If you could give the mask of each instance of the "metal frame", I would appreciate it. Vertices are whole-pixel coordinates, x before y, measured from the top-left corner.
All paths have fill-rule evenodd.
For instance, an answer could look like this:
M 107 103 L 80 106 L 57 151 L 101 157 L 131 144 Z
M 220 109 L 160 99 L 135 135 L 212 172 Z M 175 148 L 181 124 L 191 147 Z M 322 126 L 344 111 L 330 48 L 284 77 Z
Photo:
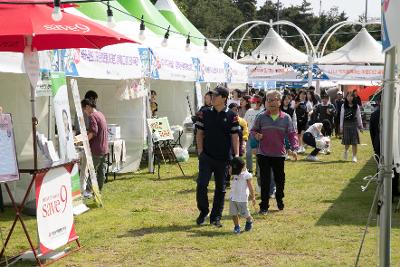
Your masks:
M 7 183 L 5 183 L 6 190 L 11 200 L 12 206 L 15 211 L 15 217 L 13 223 L 4 243 L 2 249 L 0 253 L 0 258 L 3 257 L 6 248 L 14 231 L 16 225 L 18 220 L 20 221 L 22 227 L 38 266 L 46 266 L 51 264 L 72 253 L 80 249 L 81 247 L 79 240 L 79 237 L 68 243 L 76 242 L 78 246 L 74 249 L 65 253 L 59 257 L 44 264 L 42 263 L 34 245 L 31 238 L 22 216 L 22 212 L 25 205 L 27 199 L 31 191 L 38 174 L 45 172 L 47 172 L 51 169 L 61 167 L 69 164 L 73 164 L 76 162 L 67 162 L 67 163 L 43 169 L 38 169 L 35 167 L 32 169 L 21 169 L 20 172 L 23 173 L 28 173 L 32 175 L 30 183 L 26 191 L 22 201 L 18 206 L 16 203 L 12 193 Z M 17 258 L 22 255 L 18 255 L 12 258 Z

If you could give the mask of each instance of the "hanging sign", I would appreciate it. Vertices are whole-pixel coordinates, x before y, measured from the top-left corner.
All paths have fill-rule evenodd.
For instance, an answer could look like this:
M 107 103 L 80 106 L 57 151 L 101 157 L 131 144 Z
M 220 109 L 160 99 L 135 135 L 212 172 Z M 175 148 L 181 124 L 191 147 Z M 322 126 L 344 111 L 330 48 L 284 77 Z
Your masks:
M 0 113 L 0 182 L 7 182 L 12 181 L 19 180 L 19 176 L 15 145 L 15 142 L 13 128 L 11 114 Z
M 51 74 L 53 95 L 53 100 L 54 108 L 59 140 L 59 146 L 60 158 L 67 161 L 72 160 L 77 158 L 77 154 L 75 150 L 74 142 L 73 137 L 71 117 L 70 110 L 65 74 L 61 72 L 53 72 Z

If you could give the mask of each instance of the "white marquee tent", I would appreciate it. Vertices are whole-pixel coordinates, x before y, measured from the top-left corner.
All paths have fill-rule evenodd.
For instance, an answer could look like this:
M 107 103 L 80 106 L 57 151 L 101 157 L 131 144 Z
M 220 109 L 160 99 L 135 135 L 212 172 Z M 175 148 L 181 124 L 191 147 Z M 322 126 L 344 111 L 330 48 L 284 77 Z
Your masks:
M 382 45 L 375 40 L 368 32 L 365 28 L 361 28 L 363 29 L 350 41 L 345 45 L 337 50 L 321 58 L 317 59 L 317 63 L 322 64 L 384 64 L 384 55 L 382 52 Z
M 271 27 L 266 36 L 259 46 L 253 51 L 251 56 L 247 56 L 243 58 L 238 60 L 239 63 L 248 64 L 264 64 L 265 62 L 263 57 L 267 57 L 268 61 L 273 56 L 275 60 L 278 56 L 278 63 L 308 63 L 308 56 L 304 53 L 298 50 L 292 46 L 287 42 Z M 260 55 L 260 60 L 257 59 L 258 55 Z

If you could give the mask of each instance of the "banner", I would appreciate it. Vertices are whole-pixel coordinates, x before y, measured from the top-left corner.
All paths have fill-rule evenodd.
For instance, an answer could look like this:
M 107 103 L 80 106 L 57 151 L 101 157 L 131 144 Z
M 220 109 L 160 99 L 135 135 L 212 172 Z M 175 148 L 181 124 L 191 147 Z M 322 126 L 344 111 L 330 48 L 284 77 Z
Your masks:
M 71 187 L 71 175 L 72 163 L 67 167 L 59 167 L 48 171 L 48 172 L 37 174 L 35 181 L 36 197 L 36 212 L 40 253 L 43 254 L 53 251 L 61 247 L 78 238 L 75 231 L 74 224 L 72 200 Z
M 168 118 L 164 117 L 162 118 L 147 119 L 147 122 L 153 137 L 154 142 L 155 141 L 159 141 L 172 140 L 174 139 L 173 134 L 169 125 Z
M 384 70 L 384 66 L 373 66 L 351 65 L 318 65 L 319 69 L 329 77 L 329 80 L 356 80 L 379 81 L 383 79 Z
M 400 9 L 400 1 L 392 0 L 381 0 L 381 10 L 382 16 L 381 20 L 382 22 L 381 26 L 382 42 L 383 51 L 386 51 L 396 45 L 400 44 L 400 33 L 398 29 L 398 25 L 400 24 L 400 18 L 398 14 Z
M 74 78 L 70 80 L 71 85 L 72 93 L 77 114 L 84 149 L 85 157 L 86 158 L 85 163 L 86 163 L 84 167 L 82 167 L 82 171 L 85 172 L 87 167 L 89 173 L 90 179 L 95 201 L 100 206 L 104 205 L 102 203 L 101 196 L 97 181 L 97 178 L 93 162 L 90 146 L 87 134 L 86 126 L 84 120 L 79 92 L 77 82 Z M 86 177 L 85 173 L 82 177 Z M 80 188 L 83 190 L 85 188 Z
M 311 72 L 314 80 L 330 80 L 334 81 L 351 80 L 362 80 L 377 81 L 383 79 L 383 66 L 344 65 L 321 65 L 313 64 Z M 290 65 L 248 65 L 248 71 L 249 81 L 252 82 L 256 81 L 259 82 L 265 80 L 272 80 L 278 82 L 308 82 L 309 66 L 304 64 L 292 64 Z
M 65 74 L 61 72 L 55 72 L 51 74 L 53 97 L 53 102 L 55 114 L 57 128 L 57 132 L 59 140 L 59 147 L 60 159 L 65 161 L 72 160 L 77 158 L 77 154 L 75 150 L 72 128 L 72 126 L 70 110 Z
M 49 63 L 50 59 L 47 53 L 42 52 L 40 54 L 36 51 L 31 51 L 29 47 L 24 50 L 24 54 L 23 58 L 24 60 L 24 65 L 25 71 L 28 75 L 29 80 L 32 87 L 35 88 L 35 97 L 48 96 L 52 96 L 51 84 L 50 77 L 50 72 L 51 64 Z
M 11 114 L 0 113 L 0 182 L 6 182 L 19 180 L 19 176 L 15 145 L 15 141 L 12 122 Z

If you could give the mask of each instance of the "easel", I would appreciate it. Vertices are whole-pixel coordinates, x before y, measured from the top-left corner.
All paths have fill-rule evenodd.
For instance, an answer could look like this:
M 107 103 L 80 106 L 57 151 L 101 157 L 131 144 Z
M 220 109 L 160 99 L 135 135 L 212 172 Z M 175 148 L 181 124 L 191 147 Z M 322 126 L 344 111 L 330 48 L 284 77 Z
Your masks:
M 54 165 L 48 166 L 40 166 L 37 168 L 24 167 L 20 168 L 19 173 L 26 173 L 32 175 L 30 183 L 26 191 L 23 199 L 19 206 L 16 203 L 12 193 L 7 183 L 5 183 L 6 190 L 9 196 L 12 203 L 13 208 L 15 211 L 15 217 L 13 223 L 4 243 L 3 247 L 0 253 L 0 259 L 4 255 L 7 245 L 13 233 L 18 220 L 19 220 L 22 226 L 25 235 L 30 245 L 33 254 L 38 266 L 46 266 L 80 249 L 81 247 L 78 238 L 71 240 L 71 242 L 75 241 L 78 246 L 74 249 L 69 251 L 54 259 L 44 264 L 41 262 L 40 257 L 45 255 L 38 254 L 37 250 L 33 244 L 32 240 L 23 219 L 22 215 L 22 211 L 25 205 L 27 199 L 31 191 L 35 181 L 38 175 L 49 171 L 49 170 L 70 165 L 72 165 L 77 162 L 73 161 L 74 162 L 69 162 L 59 163 Z M 18 255 L 11 258 L 11 260 L 18 260 L 22 255 Z
M 169 162 L 173 162 L 177 164 L 184 177 L 185 177 L 185 174 L 182 168 L 173 151 L 170 141 L 155 141 L 153 137 L 153 152 L 154 162 L 157 162 L 157 171 L 158 179 L 161 179 L 160 173 L 161 163 L 161 157 L 164 162 L 164 164 L 166 164 L 166 160 L 163 151 L 168 153 L 167 154 Z M 154 173 L 154 168 L 153 170 L 153 175 Z

